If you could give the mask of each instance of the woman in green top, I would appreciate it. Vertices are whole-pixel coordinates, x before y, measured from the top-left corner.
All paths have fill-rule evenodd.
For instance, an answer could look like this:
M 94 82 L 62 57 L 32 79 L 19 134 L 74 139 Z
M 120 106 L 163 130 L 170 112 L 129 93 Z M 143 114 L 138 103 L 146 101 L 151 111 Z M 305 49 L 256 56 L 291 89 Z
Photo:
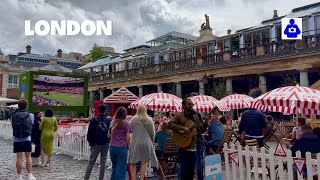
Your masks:
M 42 166 L 46 166 L 50 165 L 50 162 L 52 153 L 54 137 L 54 132 L 56 132 L 58 128 L 58 126 L 57 121 L 55 117 L 53 117 L 53 110 L 49 108 L 45 112 L 45 114 L 40 124 L 39 128 L 42 132 L 41 137 L 41 156 Z M 47 160 L 45 164 L 44 163 L 44 156 L 47 155 Z

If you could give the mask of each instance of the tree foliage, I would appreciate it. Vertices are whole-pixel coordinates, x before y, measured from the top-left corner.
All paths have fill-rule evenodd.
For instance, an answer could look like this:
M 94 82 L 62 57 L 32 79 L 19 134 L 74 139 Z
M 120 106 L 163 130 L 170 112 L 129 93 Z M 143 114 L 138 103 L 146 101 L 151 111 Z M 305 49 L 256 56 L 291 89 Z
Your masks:
M 105 55 L 105 53 L 100 46 L 95 43 L 93 47 L 90 51 L 91 55 L 91 61 L 95 61 Z
M 297 86 L 295 85 L 299 84 L 299 82 L 295 76 L 294 75 L 290 76 L 291 75 L 287 75 L 283 76 L 283 79 L 280 83 L 279 87 L 293 86 Z
M 219 100 L 226 96 L 226 87 L 225 82 L 221 79 L 215 79 L 212 83 L 212 85 L 208 87 L 207 92 L 209 92 L 208 96 L 209 95 L 210 95 L 214 97 Z

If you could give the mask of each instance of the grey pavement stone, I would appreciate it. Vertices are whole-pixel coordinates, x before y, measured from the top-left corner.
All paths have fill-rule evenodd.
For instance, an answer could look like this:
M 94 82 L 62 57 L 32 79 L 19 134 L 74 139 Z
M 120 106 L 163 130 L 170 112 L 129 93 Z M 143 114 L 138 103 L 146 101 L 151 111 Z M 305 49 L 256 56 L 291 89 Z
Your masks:
M 77 161 L 79 160 L 73 160 L 73 157 L 68 156 L 59 154 L 60 155 L 53 155 L 50 166 L 48 167 L 33 167 L 33 171 L 32 174 L 39 180 L 78 180 L 83 179 L 86 167 L 88 162 L 85 160 Z M 12 142 L 11 141 L 0 138 L 0 180 L 12 180 L 16 178 L 17 174 L 16 175 L 15 160 L 16 158 L 13 152 Z M 99 173 L 99 169 L 97 164 L 92 170 L 91 179 L 95 180 L 98 179 Z M 27 179 L 27 175 L 25 163 L 25 159 L 23 163 L 22 174 L 24 179 Z M 106 170 L 105 179 L 110 179 L 111 174 L 111 170 Z

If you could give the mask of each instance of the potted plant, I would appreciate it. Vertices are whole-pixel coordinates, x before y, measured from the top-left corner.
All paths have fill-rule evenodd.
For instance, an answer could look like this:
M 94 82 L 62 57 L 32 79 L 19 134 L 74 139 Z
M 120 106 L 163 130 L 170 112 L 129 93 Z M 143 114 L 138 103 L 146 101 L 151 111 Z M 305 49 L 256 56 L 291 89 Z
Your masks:
M 259 87 L 254 87 L 256 88 L 252 88 L 249 93 L 250 96 L 254 98 L 255 98 L 261 95 L 261 89 L 260 91 Z

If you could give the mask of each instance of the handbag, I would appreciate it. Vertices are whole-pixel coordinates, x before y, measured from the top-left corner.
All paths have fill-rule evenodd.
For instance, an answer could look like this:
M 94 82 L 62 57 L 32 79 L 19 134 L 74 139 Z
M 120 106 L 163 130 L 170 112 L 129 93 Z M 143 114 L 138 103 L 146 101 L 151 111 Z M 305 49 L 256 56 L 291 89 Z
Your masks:
M 152 153 L 150 161 L 151 161 L 151 165 L 155 165 L 151 167 L 159 168 L 158 167 L 158 159 L 155 152 L 155 148 L 153 146 L 152 150 L 153 148 L 153 153 Z M 151 135 L 148 130 L 144 122 L 141 120 L 141 121 L 144 126 L 146 130 L 148 135 L 149 135 L 150 138 L 152 143 L 154 142 L 153 137 L 152 139 Z M 152 164 L 153 163 L 155 164 Z
M 36 145 L 32 143 L 32 152 L 35 152 L 35 147 Z

